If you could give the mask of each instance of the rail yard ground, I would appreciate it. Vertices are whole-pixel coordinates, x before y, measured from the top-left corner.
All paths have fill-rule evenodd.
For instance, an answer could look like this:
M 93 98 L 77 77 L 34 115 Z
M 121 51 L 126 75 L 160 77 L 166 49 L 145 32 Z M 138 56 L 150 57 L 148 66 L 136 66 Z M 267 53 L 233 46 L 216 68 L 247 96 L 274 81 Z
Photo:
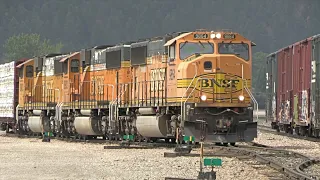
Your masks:
M 171 150 L 163 148 L 155 150 L 156 149 L 136 150 L 131 149 L 111 150 L 105 150 L 101 144 L 71 143 L 52 139 L 50 143 L 44 143 L 39 139 L 24 139 L 9 137 L 0 137 L 0 157 L 1 161 L 0 168 L 0 180 L 8 179 L 7 175 L 10 174 L 10 179 L 106 179 L 153 179 L 163 179 L 168 176 L 172 177 L 193 178 L 197 176 L 199 168 L 199 158 L 195 157 L 164 158 L 162 154 Z M 242 162 L 235 158 L 226 158 L 222 157 L 223 162 L 223 166 L 216 169 L 218 179 L 253 179 L 257 178 L 261 180 L 268 179 L 267 175 L 262 174 L 255 170 L 250 164 Z M 264 165 L 255 165 L 260 167 L 263 172 L 267 174 L 268 170 L 264 169 Z
M 103 149 L 104 144 L 99 144 L 68 142 L 52 139 L 50 143 L 41 142 L 41 139 L 33 138 L 19 138 L 2 136 L 0 132 L 0 157 L 1 161 L 0 166 L 0 179 L 103 179 L 165 179 L 165 177 L 190 178 L 196 178 L 199 170 L 199 157 L 186 157 L 164 158 L 163 154 L 174 150 L 166 148 L 154 149 L 143 149 L 139 150 L 135 149 Z M 226 157 L 220 157 L 222 160 L 222 166 L 215 169 L 217 173 L 217 179 L 227 180 L 236 179 L 257 179 L 261 180 L 268 179 L 286 179 L 280 173 L 271 168 L 252 159 L 242 159 Z M 258 131 L 258 137 L 253 141 L 258 143 L 274 147 L 282 148 L 300 153 L 310 157 L 320 158 L 320 144 L 317 142 L 313 142 L 291 138 L 260 131 Z M 313 173 L 318 172 L 319 164 L 307 169 Z M 257 123 L 265 123 L 263 119 Z

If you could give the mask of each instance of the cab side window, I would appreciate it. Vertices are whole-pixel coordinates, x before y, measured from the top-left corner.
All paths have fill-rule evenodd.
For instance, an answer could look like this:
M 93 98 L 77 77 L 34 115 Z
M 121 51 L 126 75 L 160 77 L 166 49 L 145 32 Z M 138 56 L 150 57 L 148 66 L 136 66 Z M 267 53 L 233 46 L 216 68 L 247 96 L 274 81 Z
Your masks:
M 72 59 L 70 63 L 70 71 L 74 73 L 80 72 L 79 71 L 79 60 L 77 59 Z
M 33 77 L 33 66 L 32 65 L 28 65 L 27 67 L 26 65 L 26 77 Z
M 212 70 L 212 62 L 210 61 L 205 61 L 204 64 L 204 69 L 207 70 Z
M 170 61 L 173 61 L 175 58 L 175 53 L 176 55 L 175 49 L 176 51 L 175 44 L 174 44 L 170 46 L 169 49 L 169 57 Z

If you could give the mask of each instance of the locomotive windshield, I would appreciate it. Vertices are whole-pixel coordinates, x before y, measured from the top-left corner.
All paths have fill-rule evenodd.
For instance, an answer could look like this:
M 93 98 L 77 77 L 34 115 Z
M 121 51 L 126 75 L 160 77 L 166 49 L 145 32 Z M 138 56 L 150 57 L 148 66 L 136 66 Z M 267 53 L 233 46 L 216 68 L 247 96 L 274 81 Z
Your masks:
M 219 54 L 234 54 L 241 58 L 245 60 L 249 60 L 249 48 L 248 44 L 242 43 L 219 43 L 218 50 Z
M 189 42 L 187 41 L 183 43 L 180 43 L 180 59 L 184 59 L 196 53 L 203 54 L 210 54 L 214 53 L 214 45 L 212 43 L 206 42 Z

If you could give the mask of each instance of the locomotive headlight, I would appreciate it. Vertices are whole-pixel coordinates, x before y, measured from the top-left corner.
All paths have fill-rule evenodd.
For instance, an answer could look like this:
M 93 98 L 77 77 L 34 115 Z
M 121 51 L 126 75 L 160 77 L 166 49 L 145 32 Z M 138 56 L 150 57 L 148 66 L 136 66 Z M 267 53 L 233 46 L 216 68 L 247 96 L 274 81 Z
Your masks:
M 213 39 L 217 36 L 215 34 L 211 34 L 210 37 L 212 39 Z
M 243 101 L 244 100 L 244 96 L 242 95 L 241 95 L 238 97 L 240 101 Z
M 221 34 L 219 32 L 217 35 L 216 33 L 216 38 L 220 39 L 221 38 Z
M 202 101 L 206 101 L 207 98 L 206 95 L 201 95 L 201 97 L 200 97 Z

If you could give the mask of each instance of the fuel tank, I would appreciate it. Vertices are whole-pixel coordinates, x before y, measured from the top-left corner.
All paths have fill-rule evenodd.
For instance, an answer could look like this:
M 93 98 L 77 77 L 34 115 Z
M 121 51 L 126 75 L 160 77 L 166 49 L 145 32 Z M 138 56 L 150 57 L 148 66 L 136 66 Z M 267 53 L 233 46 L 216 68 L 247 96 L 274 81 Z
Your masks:
M 166 115 L 162 116 L 138 116 L 136 122 L 136 126 L 138 133 L 145 137 L 166 137 L 167 135 L 167 120 L 169 120 L 170 116 Z
M 31 131 L 35 133 L 47 132 L 51 131 L 49 117 L 43 116 L 45 117 L 35 116 L 30 116 L 28 119 L 28 125 Z M 42 123 L 43 121 L 44 123 L 44 124 Z M 42 129 L 43 127 L 43 131 Z
M 101 130 L 102 128 L 98 126 L 101 126 L 99 122 L 100 121 L 99 118 L 95 117 L 75 117 L 74 123 L 74 127 L 75 127 L 77 133 L 81 135 L 103 135 L 102 131 Z

